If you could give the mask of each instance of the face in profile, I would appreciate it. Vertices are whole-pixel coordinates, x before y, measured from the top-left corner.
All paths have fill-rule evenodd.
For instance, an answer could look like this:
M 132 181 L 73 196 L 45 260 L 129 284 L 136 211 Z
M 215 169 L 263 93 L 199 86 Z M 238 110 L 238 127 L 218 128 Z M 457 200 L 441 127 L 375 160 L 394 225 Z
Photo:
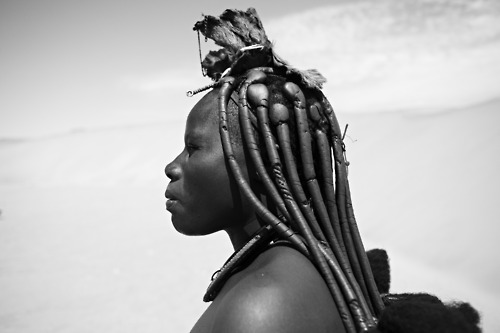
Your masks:
M 226 163 L 219 133 L 218 116 L 217 91 L 212 91 L 207 94 L 194 106 L 187 119 L 184 138 L 184 149 L 173 161 L 166 166 L 165 172 L 170 181 L 165 195 L 167 199 L 167 210 L 171 212 L 173 225 L 179 232 L 189 235 L 203 235 L 230 228 L 232 224 L 239 223 L 248 217 L 242 197 Z M 234 150 L 240 160 L 244 160 L 241 147 Z M 245 172 L 246 168 L 244 163 L 240 163 Z

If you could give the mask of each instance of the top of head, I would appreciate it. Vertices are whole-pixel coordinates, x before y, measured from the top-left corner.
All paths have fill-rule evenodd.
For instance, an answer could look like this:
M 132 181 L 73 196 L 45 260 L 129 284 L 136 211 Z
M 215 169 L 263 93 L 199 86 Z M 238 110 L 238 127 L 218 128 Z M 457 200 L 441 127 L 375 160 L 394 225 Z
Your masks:
M 275 74 L 286 77 L 288 81 L 294 82 L 305 88 L 312 89 L 320 89 L 326 80 L 319 72 L 313 69 L 302 71 L 291 66 L 274 52 L 272 43 L 268 39 L 262 24 L 255 9 L 250 8 L 246 11 L 234 10 L 230 9 L 226 10 L 218 17 L 207 15 L 201 20 L 196 23 L 193 29 L 207 37 L 223 48 L 208 53 L 202 63 L 204 73 L 216 81 L 225 75 L 236 77 L 246 72 L 250 69 L 263 67 L 272 68 Z
M 318 128 L 324 132 L 332 130 L 334 135 L 338 137 L 340 130 L 333 117 L 333 111 L 321 90 L 322 84 L 327 80 L 316 70 L 301 71 L 289 65 L 274 52 L 272 43 L 268 39 L 261 22 L 256 12 L 252 7 L 246 11 L 234 10 L 227 9 L 218 17 L 207 15 L 200 21 L 196 23 L 193 29 L 211 39 L 222 48 L 217 51 L 210 52 L 202 62 L 204 73 L 216 81 L 215 86 L 220 99 L 222 89 L 227 89 L 227 83 L 231 81 L 231 88 L 234 92 L 231 97 L 227 96 L 227 109 L 225 113 L 229 130 L 231 143 L 239 145 L 242 141 L 240 124 L 238 120 L 239 106 L 249 104 L 251 113 L 255 114 L 257 107 L 267 107 L 269 115 L 269 121 L 275 126 L 286 121 L 291 128 L 297 127 L 293 109 L 297 107 L 307 112 L 306 120 L 311 133 Z M 296 140 L 292 134 L 291 140 L 294 147 Z M 243 96 L 239 94 L 242 89 L 247 92 Z M 255 118 L 252 125 L 256 125 Z M 214 118 L 219 121 L 219 117 Z

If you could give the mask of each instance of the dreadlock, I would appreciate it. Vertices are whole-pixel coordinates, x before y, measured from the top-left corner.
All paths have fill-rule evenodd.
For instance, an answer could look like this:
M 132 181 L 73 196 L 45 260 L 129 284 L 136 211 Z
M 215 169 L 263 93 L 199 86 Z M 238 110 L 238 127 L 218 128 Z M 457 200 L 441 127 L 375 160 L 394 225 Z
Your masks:
M 337 306 L 346 331 L 352 333 L 373 330 L 382 316 L 384 305 L 359 233 L 351 200 L 342 134 L 332 106 L 320 90 L 325 80 L 316 70 L 298 71 L 275 54 L 255 10 L 251 8 L 246 11 L 226 10 L 220 17 L 208 16 L 195 24 L 194 29 L 223 48 L 215 52 L 210 52 L 202 63 L 203 71 L 215 81 L 205 88 L 218 87 L 219 127 L 224 153 L 232 174 L 243 193 L 249 200 L 259 218 L 279 239 L 289 242 L 313 262 L 325 281 Z M 262 182 L 272 204 L 261 202 L 245 178 L 235 157 L 235 146 L 240 140 Z M 216 292 L 207 292 L 205 300 L 213 300 Z M 264 236 L 255 243 L 269 241 L 270 237 Z M 187 93 L 191 95 L 206 88 Z
M 303 92 L 296 83 L 274 78 L 275 84 L 280 81 L 283 96 L 292 108 L 280 103 L 272 103 L 266 83 L 270 85 L 272 68 L 250 70 L 236 79 L 230 77 L 223 79 L 219 93 L 220 131 L 225 153 L 234 176 L 245 194 L 250 198 L 262 220 L 275 228 L 281 239 L 289 240 L 315 263 L 326 282 L 336 302 L 347 330 L 353 333 L 375 325 L 375 318 L 383 306 L 369 267 L 361 264 L 368 262 L 361 242 L 352 235 L 359 235 L 354 217 L 351 211 L 347 183 L 343 153 L 334 153 L 340 137 L 331 126 L 326 111 L 325 99 L 310 97 L 312 104 L 307 103 Z M 227 122 L 227 107 L 228 99 L 235 87 L 239 87 L 238 110 L 243 142 L 260 177 L 269 195 L 283 218 L 275 215 L 259 201 L 242 175 L 234 157 Z M 330 175 L 323 176 L 331 169 L 332 152 L 336 167 L 336 197 L 326 193 L 334 188 Z M 258 133 L 254 132 L 250 112 L 257 118 Z M 296 155 L 290 143 L 295 141 L 298 151 Z M 341 230 L 340 234 L 335 234 L 334 229 Z M 328 195 L 331 201 L 324 202 Z M 320 189 L 319 183 L 326 184 Z

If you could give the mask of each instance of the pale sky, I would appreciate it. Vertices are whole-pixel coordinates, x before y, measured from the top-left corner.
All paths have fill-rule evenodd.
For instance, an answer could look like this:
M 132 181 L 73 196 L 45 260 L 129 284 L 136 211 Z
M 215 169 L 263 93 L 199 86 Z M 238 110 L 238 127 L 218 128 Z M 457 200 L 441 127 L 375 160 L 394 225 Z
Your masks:
M 218 15 L 226 8 L 245 9 L 250 6 L 257 7 L 263 22 L 289 14 L 330 3 L 328 0 L 300 1 L 290 1 L 282 8 L 272 1 L 189 1 L 177 2 L 153 0 L 140 1 L 92 0 L 88 1 L 46 0 L 29 1 L 23 0 L 6 0 L 0 3 L 0 137 L 30 136 L 63 131 L 73 128 L 127 124 L 131 122 L 149 122 L 168 118 L 169 98 L 184 99 L 186 87 L 194 88 L 207 83 L 199 74 L 199 59 L 196 35 L 192 30 L 194 23 L 201 18 L 201 13 Z M 164 91 L 154 88 L 165 87 Z
M 156 122 L 185 117 L 195 100 L 185 98 L 185 92 L 211 82 L 201 76 L 196 33 L 192 31 L 193 23 L 201 18 L 201 13 L 218 15 L 226 8 L 246 9 L 251 6 L 256 8 L 271 40 L 275 41 L 278 53 L 299 68 L 317 67 L 330 80 L 325 91 L 340 112 L 356 110 L 390 111 L 412 107 L 418 109 L 441 109 L 476 103 L 497 97 L 500 84 L 500 4 L 494 0 L 438 0 L 431 2 L 406 0 L 354 1 L 334 0 L 288 1 L 284 6 L 272 1 L 186 1 L 175 4 L 159 0 L 131 1 L 5 0 L 0 3 L 0 138 L 35 137 L 75 130 Z M 203 56 L 210 50 L 207 45 L 202 45 Z
M 181 257 L 198 259 L 181 267 L 175 245 L 165 242 L 163 188 L 167 181 L 161 169 L 182 147 L 183 122 L 197 98 L 187 98 L 185 92 L 211 82 L 200 73 L 197 37 L 191 26 L 205 14 L 219 15 L 225 8 L 256 8 L 279 55 L 300 69 L 316 67 L 329 79 L 324 91 L 337 112 L 423 111 L 428 112 L 465 108 L 454 117 L 415 117 L 414 112 L 395 118 L 392 114 L 338 115 L 342 122 L 353 118 L 348 135 L 350 171 L 360 219 L 365 231 L 380 225 L 379 236 L 394 236 L 385 243 L 395 266 L 394 282 L 404 291 L 428 290 L 425 283 L 466 301 L 473 294 L 472 304 L 487 312 L 487 327 L 497 326 L 494 313 L 495 295 L 494 263 L 498 189 L 498 134 L 496 117 L 500 95 L 500 0 L 331 0 L 287 1 L 283 8 L 273 1 L 182 1 L 74 0 L 0 0 L 0 167 L 4 239 L 0 253 L 13 265 L 4 288 L 11 303 L 5 303 L 16 327 L 85 327 L 95 324 L 118 330 L 147 324 L 144 331 L 154 331 L 166 317 L 158 315 L 170 301 L 157 292 L 165 285 L 205 286 L 205 278 L 211 275 L 213 263 L 190 252 Z M 52 140 L 35 140 L 20 145 L 1 142 L 6 138 L 42 137 L 77 130 L 126 126 L 127 131 L 103 131 L 60 136 Z M 175 234 L 188 250 L 212 248 L 213 239 L 191 239 Z M 145 310 L 130 321 L 120 319 L 139 306 Z M 437 270 L 430 270 L 411 258 L 428 258 Z M 170 121 L 167 125 L 135 127 L 138 131 L 128 131 L 128 126 Z M 420 238 L 433 245 L 413 252 Z M 174 304 L 177 310 L 192 309 L 192 304 Z M 468 106 L 498 99 L 483 108 Z M 191 325 L 191 320 L 176 316 L 176 322 Z M 439 266 L 447 258 L 454 271 Z M 192 298 L 198 300 L 196 288 L 188 288 Z M 449 239 L 446 232 L 451 224 L 455 237 Z M 391 228 L 411 237 L 396 237 Z M 472 236 L 472 247 L 463 247 Z M 453 284 L 445 277 L 453 272 Z M 210 50 L 203 44 L 203 56 Z M 146 233 L 155 234 L 152 243 Z M 198 271 L 202 264 L 208 273 Z M 134 267 L 145 268 L 135 274 Z

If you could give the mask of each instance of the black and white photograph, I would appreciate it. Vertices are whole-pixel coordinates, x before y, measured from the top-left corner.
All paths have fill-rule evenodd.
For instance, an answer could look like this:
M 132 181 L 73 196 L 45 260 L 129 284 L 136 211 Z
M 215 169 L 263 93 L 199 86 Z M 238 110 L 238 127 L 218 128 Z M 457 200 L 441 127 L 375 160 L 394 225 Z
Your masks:
M 0 5 L 0 333 L 135 333 L 184 332 L 203 333 L 332 332 L 339 333 L 500 332 L 500 320 L 495 311 L 500 294 L 500 244 L 500 109 L 500 0 L 395 0 L 227 1 L 125 1 L 1 0 Z

